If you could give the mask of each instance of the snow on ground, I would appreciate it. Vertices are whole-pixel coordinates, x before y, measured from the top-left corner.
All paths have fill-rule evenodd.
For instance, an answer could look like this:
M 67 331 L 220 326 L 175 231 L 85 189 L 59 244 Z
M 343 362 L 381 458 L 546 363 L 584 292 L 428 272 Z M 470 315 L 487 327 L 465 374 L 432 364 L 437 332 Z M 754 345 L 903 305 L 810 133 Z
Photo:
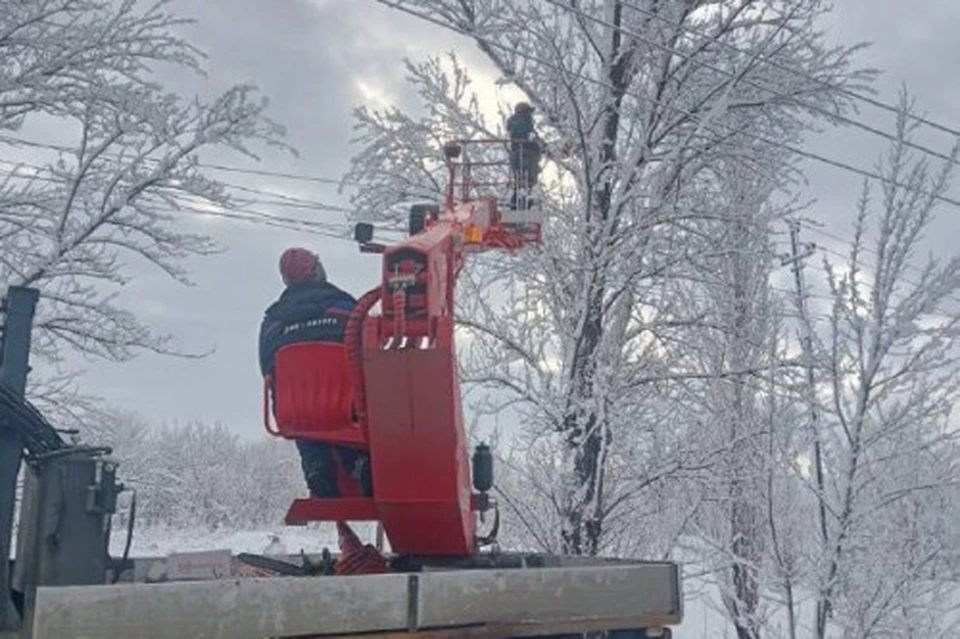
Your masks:
M 736 633 L 722 613 L 719 587 L 701 578 L 684 580 L 683 587 L 685 596 L 683 623 L 674 633 L 675 639 L 736 639 Z M 937 637 L 960 637 L 960 582 L 946 601 L 932 602 L 937 611 L 931 610 L 943 633 Z M 797 637 L 814 637 L 815 601 L 814 593 L 801 590 L 796 593 L 796 608 L 795 613 L 798 626 Z M 769 609 L 765 616 L 766 620 L 764 636 L 774 638 L 789 637 L 788 614 L 782 603 L 771 603 L 768 599 Z M 845 635 L 843 629 L 828 625 L 827 639 L 842 639 Z

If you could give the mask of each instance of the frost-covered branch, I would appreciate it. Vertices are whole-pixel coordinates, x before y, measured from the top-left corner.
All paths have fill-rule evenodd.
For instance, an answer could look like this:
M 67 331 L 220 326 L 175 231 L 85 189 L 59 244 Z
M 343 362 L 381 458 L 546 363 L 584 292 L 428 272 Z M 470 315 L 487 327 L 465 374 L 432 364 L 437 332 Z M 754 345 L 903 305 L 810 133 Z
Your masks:
M 169 11 L 166 0 L 145 7 L 135 0 L 31 0 L 6 3 L 0 18 L 0 104 L 0 159 L 11 168 L 0 185 L 0 278 L 4 285 L 34 286 L 41 290 L 34 343 L 37 352 L 48 364 L 60 364 L 65 348 L 84 355 L 124 361 L 143 349 L 171 353 L 168 337 L 156 334 L 137 314 L 123 307 L 118 293 L 129 280 L 131 261 L 151 266 L 179 281 L 189 283 L 183 260 L 190 256 L 208 254 L 218 249 L 209 237 L 189 231 L 182 212 L 202 201 L 213 210 L 231 203 L 222 185 L 199 170 L 198 154 L 219 147 L 256 159 L 252 145 L 282 146 L 283 129 L 265 116 L 266 101 L 257 97 L 254 86 L 236 85 L 210 101 L 180 96 L 164 90 L 151 70 L 157 63 L 193 72 L 202 70 L 202 54 L 175 32 L 185 21 Z M 55 123 L 60 135 L 41 152 L 29 133 L 46 123 Z
M 928 602 L 921 583 L 930 580 L 931 570 L 946 561 L 947 529 L 956 522 L 958 469 L 950 457 L 956 454 L 958 435 L 949 420 L 960 389 L 955 341 L 959 319 L 948 303 L 960 288 L 960 257 L 942 261 L 930 257 L 915 277 L 913 263 L 924 232 L 933 222 L 937 196 L 947 190 L 953 162 L 936 171 L 910 153 L 910 105 L 904 95 L 897 123 L 897 138 L 882 166 L 884 180 L 877 185 L 866 185 L 861 196 L 847 264 L 828 262 L 828 280 L 833 301 L 826 349 L 830 413 L 825 417 L 832 428 L 828 457 L 832 490 L 823 496 L 836 514 L 820 563 L 822 567 L 816 636 L 824 636 L 830 616 L 835 616 L 848 635 L 858 637 L 926 621 L 922 609 Z M 877 207 L 870 199 L 875 187 L 882 193 Z

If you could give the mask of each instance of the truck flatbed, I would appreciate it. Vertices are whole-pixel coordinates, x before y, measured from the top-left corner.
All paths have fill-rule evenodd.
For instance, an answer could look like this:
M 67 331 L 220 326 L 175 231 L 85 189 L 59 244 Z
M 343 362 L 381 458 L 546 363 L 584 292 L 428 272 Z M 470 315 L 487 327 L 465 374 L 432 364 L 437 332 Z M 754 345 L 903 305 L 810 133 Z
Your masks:
M 538 568 L 449 570 L 363 576 L 244 578 L 191 582 L 137 583 L 97 586 L 40 587 L 37 591 L 31 636 L 39 638 L 86 639 L 109 637 L 141 637 L 150 639 L 304 637 L 522 637 L 621 629 L 660 629 L 681 623 L 682 605 L 678 565 L 666 562 L 605 562 L 596 564 Z

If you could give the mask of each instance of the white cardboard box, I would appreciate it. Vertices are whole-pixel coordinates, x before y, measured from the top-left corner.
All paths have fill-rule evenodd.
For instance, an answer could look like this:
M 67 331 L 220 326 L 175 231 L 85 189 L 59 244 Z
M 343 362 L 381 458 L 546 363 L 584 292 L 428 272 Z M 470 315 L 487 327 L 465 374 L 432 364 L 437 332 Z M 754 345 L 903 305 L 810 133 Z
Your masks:
M 176 581 L 185 580 L 211 580 L 227 578 L 231 576 L 232 569 L 231 550 L 205 551 L 169 554 L 167 561 L 167 579 Z

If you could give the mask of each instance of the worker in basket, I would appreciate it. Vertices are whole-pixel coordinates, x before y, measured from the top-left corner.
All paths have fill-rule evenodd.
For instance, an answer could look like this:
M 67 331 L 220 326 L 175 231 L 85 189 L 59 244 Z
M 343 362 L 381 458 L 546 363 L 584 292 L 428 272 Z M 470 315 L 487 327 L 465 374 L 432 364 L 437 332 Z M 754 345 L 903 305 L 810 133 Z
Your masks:
M 356 303 L 356 299 L 328 281 L 324 267 L 316 254 L 304 248 L 289 248 L 280 257 L 280 273 L 286 289 L 266 311 L 260 327 L 259 342 L 259 359 L 261 375 L 273 377 L 275 353 L 283 346 L 308 341 L 330 341 L 342 343 L 348 319 Z M 356 479 L 369 472 L 369 456 L 361 451 L 319 442 L 297 440 L 296 444 L 301 458 L 301 465 L 308 488 L 313 497 L 339 497 L 336 464 L 332 455 L 338 455 L 342 465 Z
M 535 108 L 526 102 L 520 102 L 515 105 L 514 113 L 506 120 L 506 128 L 510 138 L 510 147 L 509 151 L 513 185 L 510 208 L 514 210 L 530 208 L 534 203 L 530 195 L 531 189 L 538 183 L 541 155 L 541 143 L 535 131 L 533 116 Z

